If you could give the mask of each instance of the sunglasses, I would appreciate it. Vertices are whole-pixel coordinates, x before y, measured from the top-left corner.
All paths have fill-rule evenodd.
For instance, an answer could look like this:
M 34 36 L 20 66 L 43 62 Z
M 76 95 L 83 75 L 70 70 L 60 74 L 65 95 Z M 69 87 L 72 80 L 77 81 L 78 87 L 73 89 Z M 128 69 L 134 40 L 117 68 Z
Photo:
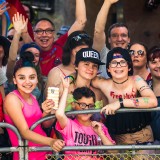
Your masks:
M 133 50 L 129 50 L 129 54 L 132 56 L 136 56 L 136 52 L 138 56 L 143 57 L 144 55 L 144 51 L 140 50 L 137 51 L 137 52 Z
M 13 35 L 9 35 L 8 37 L 7 35 L 7 39 L 11 40 L 12 42 L 13 38 Z M 19 41 L 23 41 L 23 39 L 24 38 L 20 37 Z
M 88 104 L 88 105 L 85 103 L 80 103 L 76 101 L 75 100 L 76 105 L 77 103 L 81 109 L 86 109 L 87 106 L 89 110 L 90 109 L 94 109 L 95 108 L 95 104 Z

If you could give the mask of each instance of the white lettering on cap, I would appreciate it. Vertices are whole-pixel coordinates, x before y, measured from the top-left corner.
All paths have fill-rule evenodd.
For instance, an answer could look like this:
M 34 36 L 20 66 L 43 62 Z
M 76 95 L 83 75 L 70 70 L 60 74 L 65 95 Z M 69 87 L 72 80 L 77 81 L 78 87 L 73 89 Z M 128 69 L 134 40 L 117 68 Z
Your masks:
M 83 56 L 82 54 L 83 58 L 92 58 L 99 59 L 99 54 L 97 52 L 91 51 L 87 51 L 83 52 Z

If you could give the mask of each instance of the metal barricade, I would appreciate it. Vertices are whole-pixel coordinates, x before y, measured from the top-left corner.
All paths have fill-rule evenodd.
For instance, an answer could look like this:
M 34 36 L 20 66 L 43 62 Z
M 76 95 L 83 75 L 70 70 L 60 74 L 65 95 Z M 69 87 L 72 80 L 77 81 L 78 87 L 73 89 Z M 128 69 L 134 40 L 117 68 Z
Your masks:
M 0 127 L 8 128 L 12 130 L 16 135 L 18 139 L 18 145 L 20 146 L 14 147 L 10 147 L 0 148 L 0 152 L 19 152 L 19 154 L 20 160 L 25 160 L 24 153 L 24 143 L 19 132 L 16 127 L 10 124 L 4 122 L 0 122 Z
M 160 160 L 160 155 L 158 154 L 153 153 L 149 154 L 138 154 L 139 149 L 140 150 L 160 150 L 160 145 L 116 145 L 112 146 L 65 146 L 62 151 L 68 151 L 77 150 L 81 151 L 88 150 L 99 150 L 103 151 L 110 150 L 128 151 L 126 152 L 119 153 L 113 154 L 103 154 L 87 155 L 73 155 L 59 154 L 55 153 L 51 155 L 47 155 L 47 160 L 59 160 L 68 159 L 73 160 L 73 159 L 77 160 L 81 160 L 83 159 L 88 160 L 88 157 L 90 160 L 94 159 L 95 160 L 111 160 L 109 159 L 124 160 L 132 159 L 137 160 L 149 160 L 151 159 Z M 0 148 L 0 152 L 9 152 L 7 151 L 15 152 L 19 152 L 20 158 L 20 160 L 28 160 L 28 153 L 32 151 L 33 152 L 48 151 L 52 151 L 51 147 L 27 147 L 28 142 L 27 140 L 23 141 L 17 129 L 13 126 L 9 124 L 2 122 L 1 124 L 0 122 L 0 127 L 4 127 L 9 128 L 14 131 L 18 138 L 19 144 L 19 146 L 15 147 Z M 116 112 L 118 113 L 131 112 L 143 112 L 160 111 L 160 106 L 159 108 L 147 109 L 120 109 Z M 87 114 L 89 113 L 92 114 L 100 112 L 100 110 L 81 110 L 79 111 L 74 111 L 66 112 L 66 115 Z M 51 115 L 41 119 L 32 125 L 30 129 L 34 131 L 35 127 L 44 121 L 54 118 L 55 118 L 55 115 Z

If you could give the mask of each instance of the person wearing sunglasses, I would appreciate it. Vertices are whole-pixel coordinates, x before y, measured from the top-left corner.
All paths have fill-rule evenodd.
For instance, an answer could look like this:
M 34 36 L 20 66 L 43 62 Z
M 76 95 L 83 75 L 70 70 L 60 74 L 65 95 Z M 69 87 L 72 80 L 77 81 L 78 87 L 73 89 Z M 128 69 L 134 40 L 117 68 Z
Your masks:
M 76 19 L 72 26 L 70 28 L 68 32 L 59 38 L 55 41 L 55 27 L 53 23 L 49 19 L 45 18 L 43 18 L 37 21 L 34 27 L 34 39 L 38 46 L 39 45 L 42 51 L 40 59 L 40 63 L 42 74 L 43 76 L 47 77 L 50 70 L 55 67 L 62 63 L 62 59 L 63 47 L 66 41 L 68 36 L 73 32 L 77 30 L 83 30 L 85 26 L 86 22 L 86 9 L 84 0 L 76 0 L 76 11 L 75 16 L 76 14 Z
M 143 79 L 147 81 L 147 80 L 151 79 L 151 75 L 149 69 L 148 70 L 147 59 L 147 55 L 148 49 L 146 45 L 140 42 L 135 42 L 137 43 L 132 43 L 129 48 L 129 53 L 131 56 L 133 64 L 133 74 L 136 75 L 140 75 Z
M 147 84 L 145 80 L 138 75 L 133 75 L 133 66 L 130 54 L 129 54 L 128 50 L 124 49 L 120 47 L 116 47 L 109 51 L 108 56 L 107 54 L 106 69 L 107 73 L 110 77 L 110 79 L 105 79 L 97 77 L 92 80 L 92 85 L 96 88 L 100 89 L 104 93 L 108 100 L 109 104 L 105 106 L 101 109 L 101 113 L 107 114 L 105 123 L 109 130 L 109 132 L 115 140 L 117 144 L 123 145 L 132 144 L 145 144 L 153 142 L 153 135 L 152 130 L 150 126 L 151 119 L 150 112 L 135 112 L 116 113 L 117 110 L 121 108 L 134 108 L 138 109 L 143 108 L 150 108 L 157 107 L 157 100 L 154 93 Z M 143 153 L 143 151 L 139 151 L 136 153 Z
M 100 137 L 101 141 L 103 145 L 114 145 L 115 143 L 110 136 L 107 128 L 102 123 L 95 121 L 91 121 L 92 114 L 80 114 L 76 115 L 74 119 L 69 118 L 65 115 L 66 101 L 68 96 L 69 90 L 69 82 L 70 82 L 69 78 L 64 78 L 64 76 L 62 76 L 63 87 L 64 89 L 63 94 L 60 100 L 59 107 L 55 114 L 57 119 L 56 125 L 56 129 L 61 133 L 64 139 L 66 147 L 67 146 L 97 146 L 98 144 L 98 138 Z M 79 87 L 81 88 L 76 88 L 73 93 L 73 98 L 74 100 L 72 104 L 73 108 L 78 111 L 83 110 L 89 110 L 94 109 L 95 105 L 96 98 L 94 93 L 90 88 L 86 87 Z M 78 159 L 88 159 L 92 160 L 97 159 L 94 155 L 91 156 L 91 154 L 97 154 L 99 152 L 97 151 L 83 151 L 83 156 L 81 151 L 76 150 L 78 151 L 67 151 L 66 150 L 64 159 L 69 159 L 73 160 Z

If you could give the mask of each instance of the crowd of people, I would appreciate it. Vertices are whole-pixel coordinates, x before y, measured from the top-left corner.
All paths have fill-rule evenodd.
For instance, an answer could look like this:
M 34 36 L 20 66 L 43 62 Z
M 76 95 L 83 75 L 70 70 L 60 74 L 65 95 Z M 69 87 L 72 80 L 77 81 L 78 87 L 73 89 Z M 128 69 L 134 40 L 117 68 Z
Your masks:
M 0 122 L 6 122 L 15 126 L 19 131 L 22 137 L 29 141 L 28 146 L 50 146 L 56 152 L 60 152 L 64 146 L 93 146 L 98 145 L 99 138 L 102 145 L 135 145 L 160 144 L 160 130 L 159 126 L 160 120 L 160 112 L 139 112 L 115 113 L 119 108 L 134 108 L 138 109 L 153 108 L 160 106 L 160 46 L 156 45 L 149 49 L 143 42 L 132 42 L 127 24 L 117 23 L 111 25 L 108 30 L 108 37 L 106 37 L 105 28 L 110 7 L 119 0 L 105 0 L 98 14 L 95 23 L 94 34 L 92 38 L 84 29 L 87 22 L 85 0 L 76 0 L 75 13 L 75 22 L 70 26 L 62 26 L 56 37 L 55 26 L 51 20 L 45 17 L 38 20 L 33 24 L 33 17 L 29 15 L 27 20 L 22 14 L 17 12 L 12 18 L 13 27 L 8 30 L 6 36 L 0 36 Z M 54 110 L 55 101 L 47 98 L 47 92 L 49 87 L 55 87 L 59 88 L 59 105 L 57 110 Z M 66 116 L 65 111 L 78 110 L 88 110 L 101 109 L 101 113 L 91 114 L 81 114 L 69 117 Z M 72 154 L 76 155 L 85 154 L 85 159 L 96 159 L 95 155 L 91 157 L 86 154 L 97 154 L 97 151 L 66 151 L 65 154 Z M 57 118 L 45 121 L 31 132 L 30 128 L 34 123 L 43 117 L 54 114 Z M 29 160 L 45 159 L 46 155 L 51 152 L 29 152 Z M 8 129 L 7 130 L 12 146 L 18 146 L 18 139 L 12 130 Z M 8 4 L 5 2 L 0 5 L 0 17 L 9 8 Z M 27 26 L 29 20 L 33 25 L 34 40 L 30 37 Z M 149 153 L 147 150 L 139 150 L 135 152 L 139 154 Z M 19 159 L 18 153 L 13 153 L 13 160 Z M 0 127 L 0 136 L 6 133 Z M 107 151 L 107 153 L 117 153 L 121 151 L 111 151 Z M 106 38 L 111 46 L 106 47 Z M 76 157 L 68 156 L 68 159 L 76 159 Z M 47 128 L 50 128 L 49 135 Z

